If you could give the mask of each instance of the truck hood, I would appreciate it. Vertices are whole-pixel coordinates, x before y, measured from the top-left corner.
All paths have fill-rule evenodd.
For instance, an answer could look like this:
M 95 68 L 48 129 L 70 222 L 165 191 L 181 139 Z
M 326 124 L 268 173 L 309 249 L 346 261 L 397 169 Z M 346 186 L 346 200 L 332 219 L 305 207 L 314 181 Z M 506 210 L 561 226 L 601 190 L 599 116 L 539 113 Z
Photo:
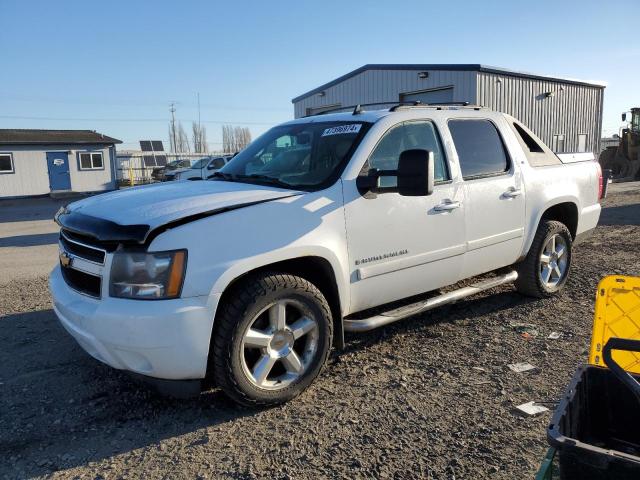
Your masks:
M 144 243 L 164 229 L 208 216 L 273 200 L 303 194 L 304 192 L 251 184 L 221 181 L 202 181 L 200 182 L 175 182 L 149 185 L 102 194 L 75 202 L 61 209 L 56 215 L 55 220 L 61 227 L 74 233 L 91 237 L 106 242 Z

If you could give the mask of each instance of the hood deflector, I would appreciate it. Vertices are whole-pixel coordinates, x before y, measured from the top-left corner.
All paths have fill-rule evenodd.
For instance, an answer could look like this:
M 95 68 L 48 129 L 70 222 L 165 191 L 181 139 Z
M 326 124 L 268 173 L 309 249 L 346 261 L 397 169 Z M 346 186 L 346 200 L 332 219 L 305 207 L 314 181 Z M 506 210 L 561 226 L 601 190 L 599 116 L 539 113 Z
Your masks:
M 158 235 L 166 230 L 214 215 L 272 201 L 299 195 L 296 194 L 227 206 L 186 216 L 152 228 L 144 224 L 122 225 L 112 221 L 92 216 L 76 211 L 70 210 L 66 207 L 60 209 L 53 219 L 62 228 L 76 234 L 90 237 L 102 242 L 147 245 Z

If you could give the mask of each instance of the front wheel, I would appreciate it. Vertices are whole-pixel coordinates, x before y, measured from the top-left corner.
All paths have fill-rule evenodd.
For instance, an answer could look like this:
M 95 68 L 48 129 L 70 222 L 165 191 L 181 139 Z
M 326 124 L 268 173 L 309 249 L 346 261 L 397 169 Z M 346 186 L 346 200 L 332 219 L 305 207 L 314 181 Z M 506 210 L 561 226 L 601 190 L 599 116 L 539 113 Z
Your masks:
M 539 226 L 530 249 L 525 259 L 517 266 L 518 276 L 516 287 L 519 292 L 529 296 L 540 298 L 552 296 L 562 290 L 567 280 L 570 270 L 572 258 L 572 238 L 570 232 L 564 224 L 557 221 L 543 220 Z
M 231 398 L 245 405 L 258 406 L 267 406 L 286 402 L 304 391 L 320 373 L 326 361 L 332 341 L 332 319 L 328 303 L 320 291 L 311 283 L 300 277 L 272 272 L 249 277 L 231 291 L 214 324 L 212 357 L 214 382 Z

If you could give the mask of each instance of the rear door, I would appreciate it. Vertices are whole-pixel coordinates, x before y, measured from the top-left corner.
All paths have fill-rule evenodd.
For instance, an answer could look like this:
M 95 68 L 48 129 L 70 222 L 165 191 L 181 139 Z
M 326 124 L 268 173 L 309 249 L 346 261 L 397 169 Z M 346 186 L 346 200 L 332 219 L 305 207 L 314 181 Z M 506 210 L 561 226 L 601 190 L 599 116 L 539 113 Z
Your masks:
M 455 119 L 448 120 L 448 125 L 460 166 L 466 198 L 465 219 L 467 247 L 462 275 L 466 278 L 514 263 L 519 257 L 523 241 L 525 210 L 525 193 L 520 170 L 516 162 L 512 161 L 498 128 L 491 120 L 478 118 L 464 119 Z
M 47 152 L 46 155 L 48 170 L 50 187 L 51 191 L 66 190 L 70 190 L 71 188 L 70 172 L 69 167 L 68 152 L 65 151 L 61 152 Z

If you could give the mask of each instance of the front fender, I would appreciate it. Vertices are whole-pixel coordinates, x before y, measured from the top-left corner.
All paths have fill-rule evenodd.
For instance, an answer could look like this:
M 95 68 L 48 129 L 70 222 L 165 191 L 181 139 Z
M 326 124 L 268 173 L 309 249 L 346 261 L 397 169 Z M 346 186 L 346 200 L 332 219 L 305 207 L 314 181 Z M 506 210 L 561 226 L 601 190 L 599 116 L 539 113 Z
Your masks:
M 326 260 L 330 265 L 333 272 L 339 297 L 342 313 L 348 311 L 350 299 L 347 282 L 348 274 L 343 267 L 343 263 L 332 249 L 322 246 L 300 246 L 284 250 L 272 252 L 261 256 L 241 260 L 228 266 L 217 279 L 211 290 L 211 295 L 217 295 L 221 294 L 237 279 L 251 272 L 279 262 L 307 257 L 317 257 Z
M 188 252 L 187 268 L 182 297 L 220 294 L 237 278 L 259 268 L 281 261 L 310 256 L 319 257 L 326 260 L 333 270 L 342 309 L 348 311 L 350 300 L 348 289 L 348 257 L 341 181 L 325 190 L 266 202 L 192 221 L 162 233 L 153 242 L 149 250 L 158 251 L 186 248 Z

